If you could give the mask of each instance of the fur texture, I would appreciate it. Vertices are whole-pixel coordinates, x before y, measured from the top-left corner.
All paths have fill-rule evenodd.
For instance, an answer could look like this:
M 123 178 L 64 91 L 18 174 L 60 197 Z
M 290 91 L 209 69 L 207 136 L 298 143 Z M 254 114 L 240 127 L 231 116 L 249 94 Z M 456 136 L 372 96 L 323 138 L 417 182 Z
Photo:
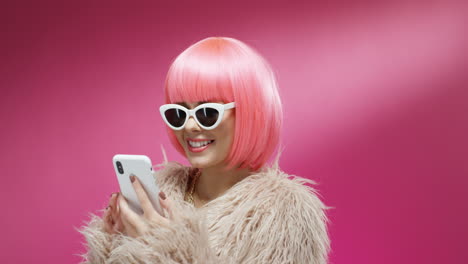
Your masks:
M 325 212 L 328 208 L 321 202 L 313 188 L 304 183 L 316 184 L 310 180 L 285 174 L 276 165 L 270 168 L 264 168 L 261 172 L 252 175 L 237 183 L 223 195 L 208 203 L 203 208 L 197 209 L 183 201 L 191 168 L 173 162 L 161 164 L 163 168 L 155 172 L 156 181 L 164 192 L 170 197 L 181 214 L 181 218 L 174 220 L 171 228 L 153 227 L 150 233 L 136 239 L 117 234 L 109 235 L 103 231 L 103 222 L 100 217 L 92 214 L 89 222 L 79 230 L 87 240 L 87 252 L 82 255 L 84 263 L 220 263 L 224 264 L 237 263 L 301 263 L 322 264 L 327 263 L 327 257 L 330 247 L 330 243 L 327 232 L 327 218 Z

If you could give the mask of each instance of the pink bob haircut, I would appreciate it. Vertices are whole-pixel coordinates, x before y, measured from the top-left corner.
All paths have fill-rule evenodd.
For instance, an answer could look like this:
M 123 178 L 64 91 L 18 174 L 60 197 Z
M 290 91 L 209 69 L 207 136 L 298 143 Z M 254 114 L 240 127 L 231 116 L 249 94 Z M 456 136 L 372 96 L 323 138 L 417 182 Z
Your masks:
M 267 161 L 276 149 L 279 143 L 283 117 L 282 106 L 275 76 L 267 61 L 252 48 L 240 41 L 232 38 L 222 37 L 209 37 L 192 45 L 180 54 L 173 62 L 168 71 L 164 87 L 166 103 L 210 101 L 235 102 L 235 132 L 230 151 L 225 161 L 228 168 L 249 168 L 254 171 L 260 169 Z M 183 149 L 171 128 L 167 127 L 170 140 L 177 150 L 185 156 Z

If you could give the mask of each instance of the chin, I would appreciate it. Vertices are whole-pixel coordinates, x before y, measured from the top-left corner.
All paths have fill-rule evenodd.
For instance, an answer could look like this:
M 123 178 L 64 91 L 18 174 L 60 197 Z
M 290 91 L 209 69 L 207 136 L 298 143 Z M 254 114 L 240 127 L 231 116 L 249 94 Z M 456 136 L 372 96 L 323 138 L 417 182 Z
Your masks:
M 193 166 L 191 167 L 200 168 L 206 168 L 212 166 L 212 161 L 209 160 L 203 157 L 192 157 L 188 159 L 190 164 Z

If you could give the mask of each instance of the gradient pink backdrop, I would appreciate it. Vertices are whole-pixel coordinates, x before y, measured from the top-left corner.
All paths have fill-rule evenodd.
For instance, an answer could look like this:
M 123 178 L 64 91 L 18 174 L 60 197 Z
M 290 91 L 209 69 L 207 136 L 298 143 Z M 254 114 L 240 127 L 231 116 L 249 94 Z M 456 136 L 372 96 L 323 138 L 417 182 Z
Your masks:
M 110 160 L 115 153 L 146 154 L 156 163 L 162 161 L 160 146 L 165 146 L 170 160 L 187 163 L 170 145 L 157 109 L 162 102 L 162 86 L 170 61 L 192 43 L 209 36 L 230 36 L 244 41 L 259 50 L 270 62 L 277 73 L 285 108 L 284 150 L 280 164 L 285 171 L 317 180 L 324 203 L 335 208 L 329 212 L 332 249 L 329 263 L 467 263 L 468 209 L 466 196 L 468 188 L 468 98 L 466 70 L 465 7 L 455 2 L 425 3 L 359 1 L 322 4 L 291 2 L 279 4 L 269 2 L 223 3 L 202 1 L 124 5 L 114 2 L 82 1 L 78 4 L 33 2 L 4 5 L 1 9 L 2 34 L 1 51 L 1 166 L 3 179 L 0 196 L 4 208 L 1 219 L 0 263 L 77 263 L 84 249 L 82 236 L 73 229 L 82 225 L 89 213 L 105 207 L 110 193 L 119 190 Z

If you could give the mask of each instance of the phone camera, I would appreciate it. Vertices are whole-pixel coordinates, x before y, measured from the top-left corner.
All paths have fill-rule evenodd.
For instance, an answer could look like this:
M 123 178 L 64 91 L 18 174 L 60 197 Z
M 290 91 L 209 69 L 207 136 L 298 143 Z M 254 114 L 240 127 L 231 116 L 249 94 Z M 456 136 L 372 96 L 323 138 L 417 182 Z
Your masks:
M 116 163 L 117 169 L 120 174 L 124 174 L 123 166 L 122 166 L 121 162 L 117 161 Z

